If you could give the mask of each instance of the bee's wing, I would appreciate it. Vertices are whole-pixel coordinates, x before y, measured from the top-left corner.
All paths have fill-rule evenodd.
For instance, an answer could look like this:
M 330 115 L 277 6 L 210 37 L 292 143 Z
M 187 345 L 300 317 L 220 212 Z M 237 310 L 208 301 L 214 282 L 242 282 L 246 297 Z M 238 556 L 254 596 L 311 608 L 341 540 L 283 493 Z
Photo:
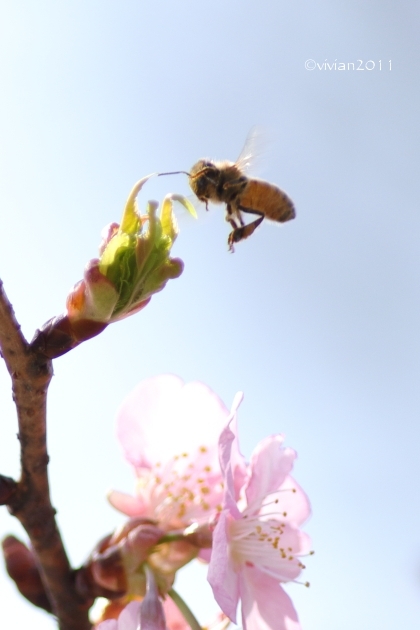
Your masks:
M 251 170 L 254 171 L 256 163 L 260 162 L 262 156 L 265 152 L 265 135 L 260 127 L 254 126 L 249 132 L 244 145 L 238 158 L 235 164 L 240 170 L 246 174 L 249 174 Z

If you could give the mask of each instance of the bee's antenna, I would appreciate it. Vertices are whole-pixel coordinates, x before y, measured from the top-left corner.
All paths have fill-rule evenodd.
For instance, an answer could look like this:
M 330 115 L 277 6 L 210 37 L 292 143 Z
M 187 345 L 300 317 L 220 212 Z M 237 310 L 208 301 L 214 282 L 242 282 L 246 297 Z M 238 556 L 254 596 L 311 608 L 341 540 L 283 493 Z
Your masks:
M 175 172 L 171 172 L 159 173 L 156 175 L 161 176 L 169 175 L 182 174 L 186 174 L 187 176 L 191 176 L 189 175 L 191 174 L 185 171 L 177 171 Z

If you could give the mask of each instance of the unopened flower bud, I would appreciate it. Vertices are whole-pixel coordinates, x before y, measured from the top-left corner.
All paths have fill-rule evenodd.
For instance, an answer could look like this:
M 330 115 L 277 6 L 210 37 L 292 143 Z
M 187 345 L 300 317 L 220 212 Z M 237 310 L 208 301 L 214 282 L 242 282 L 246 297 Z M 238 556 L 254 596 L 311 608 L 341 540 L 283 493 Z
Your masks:
M 87 561 L 77 573 L 76 580 L 78 591 L 83 595 L 112 597 L 120 596 L 128 592 L 142 595 L 145 591 L 145 577 L 141 566 L 147 559 L 153 548 L 165 533 L 148 519 L 137 518 L 129 521 L 121 528 L 98 543 Z
M 150 525 L 155 526 L 156 522 L 149 518 L 139 517 L 131 518 L 114 531 L 114 533 L 110 536 L 108 541 L 107 546 L 110 546 L 115 544 L 126 538 L 131 531 L 141 525 Z
M 107 325 L 136 313 L 147 305 L 153 294 L 162 290 L 169 279 L 177 278 L 183 272 L 183 261 L 169 256 L 178 231 L 172 208 L 172 200 L 180 201 L 191 212 L 190 203 L 179 195 L 168 195 L 163 202 L 160 217 L 156 216 L 158 203 L 149 201 L 147 215 L 140 215 L 137 207 L 136 196 L 151 174 L 138 182 L 129 195 L 120 225 L 113 223 L 105 228 L 102 234 L 103 240 L 100 246 L 100 258 L 89 261 L 84 272 L 84 278 L 76 284 L 67 297 L 65 313 L 50 320 L 36 332 L 30 347 L 51 359 L 64 354 L 84 341 L 102 332 Z
M 150 568 L 146 566 L 145 568 L 147 585 L 146 590 L 146 594 L 140 605 L 140 626 L 141 630 L 166 630 L 167 627 L 162 602 L 159 595 L 154 575 Z
M 126 573 L 130 574 L 134 573 L 143 562 L 146 561 L 152 549 L 165 533 L 163 530 L 153 525 L 140 525 L 131 530 L 126 537 L 119 544 Z
M 0 505 L 7 505 L 14 493 L 17 486 L 16 482 L 12 478 L 0 475 Z
M 53 611 L 44 588 L 39 572 L 35 556 L 32 551 L 14 536 L 10 535 L 5 538 L 2 543 L 3 552 L 7 571 L 9 575 L 14 581 L 21 594 L 29 601 L 33 604 L 49 612 Z
M 184 530 L 184 539 L 191 544 L 198 547 L 202 549 L 208 549 L 212 547 L 213 528 L 208 524 L 199 525 L 195 523 Z

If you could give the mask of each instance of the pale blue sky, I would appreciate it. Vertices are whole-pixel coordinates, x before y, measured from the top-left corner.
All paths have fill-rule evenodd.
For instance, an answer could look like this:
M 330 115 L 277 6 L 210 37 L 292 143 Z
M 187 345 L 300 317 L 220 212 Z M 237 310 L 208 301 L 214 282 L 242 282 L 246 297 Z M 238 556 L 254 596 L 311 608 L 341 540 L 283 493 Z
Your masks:
M 299 456 L 294 475 L 310 496 L 314 513 L 307 527 L 317 554 L 307 562 L 310 590 L 292 584 L 289 588 L 305 630 L 389 630 L 418 627 L 420 611 L 419 411 L 420 407 L 419 262 L 419 6 L 414 1 L 286 2 L 235 0 L 202 3 L 190 1 L 3 1 L 0 7 L 0 210 L 3 220 L 0 235 L 0 273 L 27 338 L 48 318 L 62 311 L 67 290 L 81 277 L 86 260 L 95 256 L 103 225 L 118 220 L 133 182 L 152 171 L 187 169 L 201 156 L 235 160 L 251 127 L 264 127 L 270 142 L 261 175 L 285 189 L 296 203 L 297 219 L 279 228 L 266 223 L 231 256 L 225 243 L 229 230 L 220 207 L 212 207 L 207 218 L 184 227 L 174 250 L 186 262 L 183 277 L 169 284 L 140 315 L 106 329 L 105 333 L 55 362 L 49 402 L 49 441 L 53 497 L 72 562 L 82 562 L 98 539 L 122 521 L 103 498 L 110 487 L 131 491 L 134 479 L 114 437 L 115 412 L 123 398 L 142 378 L 171 371 L 188 380 L 204 380 L 229 406 L 237 389 L 246 392 L 239 419 L 243 450 L 248 456 L 259 438 L 282 431 Z M 5 366 L 0 371 L 0 473 L 18 475 L 16 423 Z M 9 625 L 36 630 L 54 628 L 54 622 L 24 603 L 0 568 L 2 619 Z M 180 587 L 204 623 L 213 610 L 208 589 L 201 592 L 186 571 Z M 141 202 L 173 191 L 189 194 L 185 177 L 148 181 Z M 375 62 L 374 70 L 305 70 L 306 59 L 320 64 Z M 4 508 L 0 513 L 0 534 L 22 531 Z

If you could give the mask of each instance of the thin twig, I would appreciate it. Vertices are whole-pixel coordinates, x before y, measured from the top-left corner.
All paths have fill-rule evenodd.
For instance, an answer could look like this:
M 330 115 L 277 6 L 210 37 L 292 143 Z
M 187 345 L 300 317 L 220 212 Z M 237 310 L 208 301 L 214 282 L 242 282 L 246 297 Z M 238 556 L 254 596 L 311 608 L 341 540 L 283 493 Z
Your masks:
M 27 532 L 39 562 L 41 575 L 61 630 L 89 630 L 91 626 L 88 617 L 88 609 L 90 602 L 82 601 L 80 596 L 76 593 L 73 575 L 55 519 L 55 511 L 51 504 L 47 468 L 49 459 L 46 444 L 46 400 L 48 387 L 53 373 L 51 361 L 32 350 L 22 334 L 11 305 L 3 289 L 3 284 L 0 279 L 0 344 L 1 352 L 12 380 L 13 396 L 17 410 L 21 451 L 21 477 L 8 501 L 8 506 L 11 513 L 17 517 Z

